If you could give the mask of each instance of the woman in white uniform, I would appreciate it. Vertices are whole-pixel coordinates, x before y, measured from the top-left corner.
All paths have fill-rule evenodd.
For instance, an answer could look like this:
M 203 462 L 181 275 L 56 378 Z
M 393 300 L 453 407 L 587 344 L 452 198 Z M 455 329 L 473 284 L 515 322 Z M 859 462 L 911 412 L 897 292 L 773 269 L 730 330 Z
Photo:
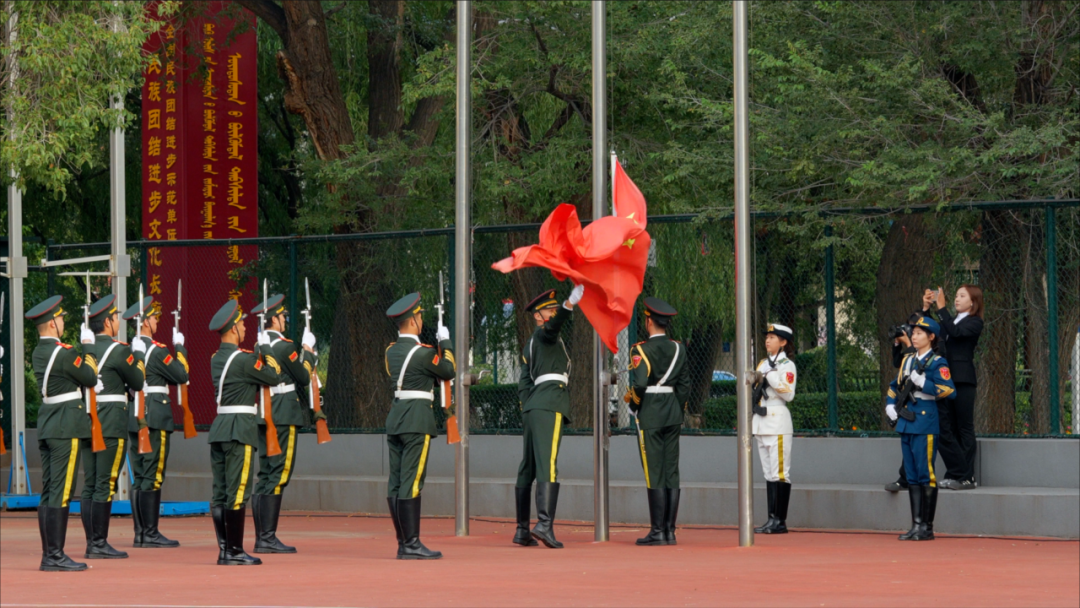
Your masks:
M 766 524 L 755 529 L 756 533 L 773 534 L 787 533 L 786 520 L 791 489 L 790 480 L 790 462 L 793 427 L 788 405 L 794 398 L 796 385 L 796 366 L 789 356 L 792 351 L 791 342 L 793 337 L 791 327 L 771 323 L 767 328 L 765 344 L 768 356 L 759 363 L 754 379 L 755 385 L 761 384 L 764 389 L 760 402 L 753 404 L 753 429 L 767 486 L 768 508 L 769 518 Z

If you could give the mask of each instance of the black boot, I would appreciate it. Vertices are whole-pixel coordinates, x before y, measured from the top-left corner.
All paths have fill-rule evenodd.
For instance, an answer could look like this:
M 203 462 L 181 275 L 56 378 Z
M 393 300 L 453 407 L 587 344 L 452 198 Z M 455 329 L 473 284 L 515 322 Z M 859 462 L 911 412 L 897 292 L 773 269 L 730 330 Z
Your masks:
M 64 553 L 69 513 L 68 507 L 61 508 L 45 507 L 38 507 L 45 510 L 44 520 L 45 532 L 45 551 L 40 566 L 40 571 L 80 571 L 88 569 L 86 564 L 74 561 Z
M 89 502 L 91 514 L 92 536 L 92 543 L 88 543 L 87 551 L 85 555 L 86 559 L 121 559 L 129 557 L 127 553 L 115 549 L 107 542 L 111 518 L 112 502 L 83 501 Z
M 243 546 L 246 508 L 238 509 L 224 509 L 223 515 L 225 531 L 225 552 L 224 559 L 218 559 L 218 565 L 258 565 L 262 563 L 260 559 L 251 556 L 246 553 Z
M 536 489 L 537 525 L 531 530 L 531 536 L 543 543 L 550 548 L 562 548 L 563 544 L 555 538 L 553 527 L 558 499 L 560 484 L 547 482 L 538 482 Z
M 429 550 L 420 540 L 421 501 L 420 496 L 412 499 L 398 499 L 397 503 L 398 515 L 402 529 L 403 542 L 402 549 L 397 558 L 404 560 L 418 560 L 439 559 L 443 556 L 441 552 Z
M 392 521 L 395 529 L 398 546 L 398 551 L 397 555 L 400 557 L 403 551 L 404 538 L 398 512 L 398 497 L 388 497 L 387 501 Z
M 677 542 L 675 534 L 678 510 L 681 494 L 681 489 L 672 489 L 670 488 L 665 490 L 666 504 L 666 522 L 665 537 L 668 545 L 676 545 Z
M 762 532 L 765 534 L 785 534 L 789 531 L 786 526 L 786 519 L 791 490 L 791 484 L 784 482 L 777 482 L 775 491 L 776 495 L 775 512 L 775 519 L 773 525 Z
M 297 553 L 296 548 L 282 543 L 276 536 L 276 532 L 280 515 L 281 502 L 283 497 L 280 493 L 271 495 L 256 495 L 258 509 L 253 513 L 256 524 L 256 540 L 254 553 Z
M 160 517 L 161 491 L 156 490 L 145 492 L 140 492 L 139 501 L 140 520 L 143 528 L 143 536 L 142 543 L 136 546 L 147 548 L 172 548 L 181 546 L 179 542 L 168 538 L 161 535 L 158 529 L 158 524 Z
M 938 494 L 938 486 L 923 486 L 923 501 L 922 505 L 923 523 L 915 540 L 934 540 L 934 532 L 933 528 Z
M 924 497 L 923 486 L 915 485 L 909 485 L 908 489 L 910 505 L 912 516 L 912 527 L 908 532 L 899 536 L 898 540 L 915 540 L 923 523 L 922 517 Z
M 224 505 L 213 505 L 210 510 L 214 527 L 219 550 L 218 563 L 220 564 L 226 560 L 226 532 L 224 518 Z
M 637 539 L 636 544 L 640 546 L 659 546 L 668 544 L 665 536 L 667 516 L 666 513 L 666 501 L 665 490 L 661 489 L 647 489 L 647 495 L 650 517 L 650 531 L 645 537 Z
M 513 543 L 525 546 L 538 546 L 537 541 L 532 538 L 530 531 L 532 485 L 524 487 L 515 486 L 516 514 L 517 524 L 517 528 L 513 539 Z
M 130 490 L 130 502 L 134 531 L 133 547 L 139 548 L 143 546 L 144 530 L 144 525 L 142 519 L 141 513 L 139 508 L 141 491 L 134 489 Z
M 94 541 L 94 535 L 92 519 L 92 499 L 83 498 L 79 500 L 80 508 L 80 519 L 83 527 L 86 540 L 86 549 L 85 554 L 90 554 L 92 550 Z
M 39 533 L 41 541 L 43 559 L 48 553 L 46 526 L 46 507 L 43 505 L 39 505 L 37 512 L 39 528 Z
M 766 523 L 761 526 L 754 529 L 754 533 L 763 533 L 774 526 L 776 522 L 776 506 L 777 488 L 778 482 L 767 481 L 767 492 L 768 514 L 768 519 Z

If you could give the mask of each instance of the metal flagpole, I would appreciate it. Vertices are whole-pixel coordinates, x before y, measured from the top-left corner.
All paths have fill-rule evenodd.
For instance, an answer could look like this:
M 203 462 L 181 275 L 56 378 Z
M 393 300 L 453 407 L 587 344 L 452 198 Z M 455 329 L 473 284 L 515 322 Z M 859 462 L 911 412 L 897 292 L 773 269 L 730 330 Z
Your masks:
M 733 0 L 734 126 L 735 181 L 734 186 L 735 247 L 736 265 L 736 371 L 746 377 L 751 373 L 750 317 L 749 196 L 747 86 L 747 1 Z M 746 382 L 737 382 L 738 456 L 737 460 L 739 547 L 753 546 L 754 536 L 752 522 L 753 517 L 751 431 L 750 419 L 751 403 L 751 386 Z
M 608 152 L 606 126 L 607 113 L 606 98 L 606 6 L 603 0 L 592 0 L 592 107 L 593 111 L 592 140 L 593 167 L 592 171 L 593 219 L 599 219 L 605 215 L 607 198 L 606 178 L 607 174 L 605 164 Z M 609 540 L 609 472 L 608 468 L 609 434 L 609 424 L 605 394 L 606 379 L 604 348 L 598 334 L 593 335 L 594 370 L 593 379 L 594 425 L 594 541 L 604 542 Z
M 455 226 L 454 323 L 457 352 L 455 399 L 460 438 L 456 451 L 455 484 L 455 536 L 469 535 L 469 373 L 471 325 L 470 288 L 472 258 L 471 251 L 471 80 L 472 2 L 468 0 L 459 0 L 457 4 L 456 57 L 457 64 L 456 79 L 455 190 L 456 222 Z

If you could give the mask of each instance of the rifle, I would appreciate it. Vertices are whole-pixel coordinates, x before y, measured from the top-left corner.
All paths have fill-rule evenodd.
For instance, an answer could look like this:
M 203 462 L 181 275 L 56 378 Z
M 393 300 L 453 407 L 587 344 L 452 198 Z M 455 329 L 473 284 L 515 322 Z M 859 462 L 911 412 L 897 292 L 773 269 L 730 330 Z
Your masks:
M 98 414 L 96 394 L 96 387 L 90 387 L 87 391 L 87 408 L 91 421 L 92 443 L 92 451 L 95 453 L 103 451 L 106 449 L 101 423 Z M 84 324 L 89 329 L 89 313 L 91 293 L 90 288 L 89 270 L 86 275 L 86 301 L 84 307 Z
M 913 423 L 916 419 L 915 413 L 909 409 L 908 402 L 913 400 L 913 394 L 917 389 L 909 374 L 899 392 L 896 401 L 896 408 L 898 419 L 901 418 Z M 925 369 L 925 364 L 920 362 L 916 366 L 916 371 L 923 373 Z M 898 421 L 890 420 L 890 427 L 895 427 Z M 928 356 L 927 361 L 930 361 Z
M 2 333 L 3 320 L 5 305 L 5 297 L 6 293 L 0 291 L 0 333 Z M 3 455 L 7 453 L 6 446 L 4 439 L 4 435 L 2 427 L 0 427 L 0 455 Z M 3 374 L 3 366 L 1 361 L 0 363 L 0 380 L 2 380 Z M 3 394 L 0 392 L 0 402 L 3 402 Z
M 767 383 L 763 376 L 761 380 L 752 384 L 752 396 L 751 400 L 752 410 L 754 414 L 759 414 L 758 409 L 763 410 L 759 415 L 766 415 L 767 409 L 760 405 L 762 401 L 766 396 Z M 766 358 L 770 366 L 770 371 L 775 370 L 775 359 L 769 358 L 767 354 Z
M 188 392 L 190 382 L 185 383 L 177 386 L 177 399 L 183 410 L 183 426 L 185 439 L 189 439 L 198 435 L 194 423 L 193 414 L 190 408 Z M 182 280 L 178 278 L 177 297 L 177 303 L 176 308 L 172 313 L 174 317 L 174 329 L 179 332 L 182 303 Z
M 149 437 L 149 428 L 145 425 L 146 413 L 146 403 L 145 392 L 141 390 L 136 393 L 136 405 L 137 419 L 141 422 L 138 434 L 138 454 L 145 454 L 153 452 Z M 136 317 L 137 325 L 137 334 L 135 339 L 142 339 L 141 333 L 143 310 L 143 301 L 144 295 L 143 286 L 141 283 L 139 288 L 138 313 Z M 143 362 L 145 367 L 146 361 Z
M 282 451 L 280 446 L 276 427 L 274 424 L 272 414 L 272 397 L 270 391 L 270 387 L 263 385 L 260 390 L 260 401 L 266 426 L 267 456 L 275 456 L 281 454 Z M 259 321 L 259 333 L 265 332 L 265 304 L 267 300 L 267 280 L 264 278 L 263 289 L 263 303 L 262 312 L 258 313 Z M 265 361 L 265 355 L 261 346 L 257 344 L 260 352 L 260 358 Z
M 316 364 L 312 368 L 308 394 L 310 405 L 315 412 L 321 412 L 322 410 L 320 401 L 321 399 L 319 383 Z M 330 442 L 332 439 L 325 420 L 320 419 L 316 420 L 317 440 L 318 445 Z M 302 312 L 305 319 L 305 327 L 306 331 L 310 332 L 310 328 L 311 306 L 309 284 L 308 280 L 305 276 L 305 285 L 306 307 Z
M 460 442 L 460 433 L 456 415 L 449 415 L 449 411 L 447 411 L 446 427 L 447 433 L 447 443 L 452 444 Z M 439 394 L 441 407 L 446 410 L 452 406 L 452 381 L 439 381 Z M 439 303 L 434 306 L 438 312 L 438 327 L 443 326 L 443 317 L 445 305 L 442 271 L 439 271 Z M 440 358 L 445 354 L 442 351 L 441 344 L 437 348 Z

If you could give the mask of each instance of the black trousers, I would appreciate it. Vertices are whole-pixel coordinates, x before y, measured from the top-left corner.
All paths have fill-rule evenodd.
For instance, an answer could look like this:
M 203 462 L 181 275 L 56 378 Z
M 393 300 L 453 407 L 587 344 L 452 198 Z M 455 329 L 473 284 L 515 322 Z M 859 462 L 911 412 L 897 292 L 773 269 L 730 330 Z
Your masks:
M 936 439 L 937 447 L 946 467 L 945 478 L 961 481 L 966 480 L 974 481 L 974 464 L 977 447 L 974 424 L 974 408 L 977 390 L 977 384 L 955 383 L 956 399 L 938 401 L 939 423 L 939 433 Z M 904 479 L 905 474 L 902 463 L 899 471 L 900 479 Z

